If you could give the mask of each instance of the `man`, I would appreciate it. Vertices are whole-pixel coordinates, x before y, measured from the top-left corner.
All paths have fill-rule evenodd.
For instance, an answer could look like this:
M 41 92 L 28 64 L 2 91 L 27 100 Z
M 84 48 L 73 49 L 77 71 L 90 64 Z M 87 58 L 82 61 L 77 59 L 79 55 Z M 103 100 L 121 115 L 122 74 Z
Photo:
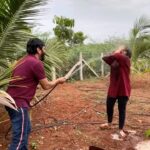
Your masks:
M 110 78 L 110 83 L 107 98 L 107 111 L 108 123 L 103 124 L 102 123 L 101 128 L 110 128 L 112 123 L 113 117 L 113 111 L 116 100 L 118 100 L 119 119 L 119 134 L 121 137 L 125 137 L 126 135 L 126 134 L 123 129 L 125 121 L 126 107 L 127 102 L 129 98 L 131 90 L 130 81 L 130 69 L 131 63 L 130 65 L 131 52 L 127 47 L 123 46 L 120 46 L 115 52 L 110 55 L 106 56 L 103 57 L 103 60 L 109 65 L 111 69 Z
M 44 44 L 40 39 L 34 38 L 35 39 L 30 39 L 27 44 L 27 55 L 20 60 L 19 60 L 14 69 L 12 73 L 12 77 L 20 77 L 20 79 L 12 82 L 11 81 L 8 87 L 7 92 L 12 96 L 15 101 L 17 106 L 18 106 L 18 112 L 10 108 L 6 107 L 6 109 L 8 112 L 12 125 L 12 141 L 10 145 L 9 150 L 27 150 L 28 140 L 29 134 L 31 130 L 29 115 L 28 113 L 30 105 L 30 102 L 35 94 L 36 90 L 38 84 L 40 84 L 44 90 L 50 89 L 51 88 L 57 84 L 63 83 L 67 80 L 63 77 L 59 78 L 53 81 L 48 81 L 45 74 L 43 65 L 42 60 L 43 62 L 45 53 L 44 51 Z

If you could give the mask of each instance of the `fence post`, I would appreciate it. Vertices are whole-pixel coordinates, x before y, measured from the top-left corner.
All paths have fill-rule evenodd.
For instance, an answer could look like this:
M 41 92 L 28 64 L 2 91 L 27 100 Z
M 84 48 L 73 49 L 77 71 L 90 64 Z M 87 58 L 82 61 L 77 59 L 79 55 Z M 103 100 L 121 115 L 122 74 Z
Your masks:
M 83 64 L 82 60 L 83 60 L 82 56 L 82 52 L 80 52 L 79 60 L 80 62 L 80 80 L 83 80 Z
M 96 77 L 100 77 L 99 76 L 89 64 L 83 59 L 82 59 L 84 63 L 93 73 Z
M 102 58 L 103 58 L 104 54 L 102 52 L 100 57 L 101 61 L 101 76 L 104 76 L 104 62 Z
M 53 65 L 52 67 L 52 80 L 55 80 L 56 78 L 56 69 Z

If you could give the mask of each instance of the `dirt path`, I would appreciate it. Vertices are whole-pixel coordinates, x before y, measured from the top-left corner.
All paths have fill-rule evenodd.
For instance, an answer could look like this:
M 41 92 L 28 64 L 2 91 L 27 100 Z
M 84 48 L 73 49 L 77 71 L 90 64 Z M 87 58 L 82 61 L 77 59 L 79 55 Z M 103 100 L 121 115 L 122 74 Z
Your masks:
M 135 130 L 136 134 L 133 136 L 128 136 L 127 139 L 122 141 L 113 140 L 110 135 L 116 133 L 118 126 L 118 114 L 117 105 L 115 106 L 114 129 L 108 130 L 102 130 L 99 128 L 100 124 L 106 122 L 106 116 L 105 101 L 108 83 L 108 79 L 87 81 L 71 83 L 67 83 L 63 85 L 58 86 L 50 96 L 48 96 L 46 100 L 37 106 L 32 110 L 32 125 L 33 131 L 30 137 L 30 145 L 32 145 L 32 150 L 35 146 L 39 150 L 88 150 L 90 146 L 96 146 L 105 150 L 130 150 L 140 141 L 145 140 L 144 134 L 145 130 L 149 129 L 150 121 L 150 93 L 149 95 L 150 87 L 150 83 L 149 76 L 146 76 L 146 79 L 137 77 L 133 78 L 132 91 L 132 95 L 128 104 L 127 112 L 126 129 L 129 130 Z M 0 131 L 2 131 L 0 137 L 0 149 L 4 150 L 9 141 L 4 139 L 4 134 L 8 127 L 6 126 L 0 125 Z M 39 90 L 39 95 L 41 92 Z M 42 93 L 43 94 L 47 92 Z

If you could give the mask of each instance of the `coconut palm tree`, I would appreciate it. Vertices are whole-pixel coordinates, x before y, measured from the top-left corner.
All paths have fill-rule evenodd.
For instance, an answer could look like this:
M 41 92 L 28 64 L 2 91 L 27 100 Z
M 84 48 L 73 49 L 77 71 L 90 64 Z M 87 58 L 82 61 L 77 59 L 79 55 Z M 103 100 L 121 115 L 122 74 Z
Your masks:
M 33 21 L 32 21 L 37 14 L 40 10 L 38 6 L 43 6 L 48 1 L 46 0 L 1 0 L 0 5 L 0 87 L 2 87 L 11 80 L 9 79 L 11 70 L 12 67 L 8 68 L 9 64 L 13 61 L 22 53 L 21 51 L 25 44 L 28 39 L 32 37 L 31 30 L 31 29 L 34 25 Z M 6 105 L 15 109 L 13 104 L 14 104 L 13 100 L 5 92 L 1 91 L 0 96 L 0 103 Z M 7 68 L 6 70 L 3 68 Z
M 46 5 L 44 4 L 48 1 L 46 0 L 1 0 L 0 5 L 0 55 L 0 77 L 1 75 L 0 82 L 0 86 L 2 86 L 9 81 L 5 80 L 3 80 L 10 76 L 9 75 L 11 71 L 11 68 L 9 64 L 20 56 L 22 56 L 22 55 L 26 41 L 33 36 L 31 32 L 31 28 L 32 28 L 34 24 L 32 20 L 34 20 L 34 18 L 40 10 L 36 7 L 39 6 Z
M 34 24 L 33 23 L 34 18 L 40 10 L 38 6 L 40 6 L 45 5 L 45 4 L 47 0 L 1 0 L 0 5 L 0 54 L 1 52 L 0 59 L 0 67 L 2 67 L 3 68 L 8 66 L 8 61 L 11 61 L 15 59 L 20 50 L 19 48 L 18 50 L 19 45 L 21 47 L 25 45 L 26 41 L 32 36 L 31 32 L 31 28 L 32 28 Z M 7 58 L 7 62 L 6 60 Z

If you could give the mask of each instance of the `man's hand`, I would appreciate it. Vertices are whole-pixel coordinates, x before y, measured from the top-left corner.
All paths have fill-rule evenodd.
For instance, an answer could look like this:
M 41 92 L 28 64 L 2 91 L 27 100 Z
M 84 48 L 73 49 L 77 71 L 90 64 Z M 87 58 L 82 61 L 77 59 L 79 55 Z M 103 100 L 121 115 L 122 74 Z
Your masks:
M 66 82 L 66 78 L 65 77 L 61 77 L 57 79 L 58 84 L 64 84 L 62 83 Z
M 45 78 L 39 81 L 41 86 L 42 86 L 43 89 L 47 90 L 53 87 L 57 84 L 61 84 L 65 82 L 66 80 L 66 78 L 65 77 L 61 77 L 53 81 L 49 81 L 47 80 L 49 79 Z

